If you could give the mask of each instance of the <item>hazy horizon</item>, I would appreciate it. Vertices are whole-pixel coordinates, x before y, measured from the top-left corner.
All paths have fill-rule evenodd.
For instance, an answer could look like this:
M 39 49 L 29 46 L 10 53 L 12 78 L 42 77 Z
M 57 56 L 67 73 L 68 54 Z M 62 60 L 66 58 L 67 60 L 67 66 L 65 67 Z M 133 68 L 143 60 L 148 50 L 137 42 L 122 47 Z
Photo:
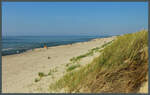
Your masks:
M 59 36 L 91 36 L 120 35 L 128 33 L 136 32 L 142 29 L 148 29 L 148 3 L 146 2 L 3 2 L 2 5 L 2 35 L 5 36 Z

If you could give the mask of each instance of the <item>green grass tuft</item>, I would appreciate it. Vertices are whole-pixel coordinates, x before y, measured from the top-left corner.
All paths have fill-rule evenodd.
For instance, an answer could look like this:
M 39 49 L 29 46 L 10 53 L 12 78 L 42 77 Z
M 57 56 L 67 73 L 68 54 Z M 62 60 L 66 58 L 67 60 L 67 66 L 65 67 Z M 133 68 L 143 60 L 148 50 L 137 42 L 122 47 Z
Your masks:
M 40 78 L 35 78 L 35 82 L 41 81 L 40 80 Z
M 38 74 L 41 79 L 43 77 L 46 76 L 43 72 L 39 72 Z
M 70 66 L 67 68 L 67 71 L 71 71 L 81 66 L 79 65 L 81 64 L 74 64 Z

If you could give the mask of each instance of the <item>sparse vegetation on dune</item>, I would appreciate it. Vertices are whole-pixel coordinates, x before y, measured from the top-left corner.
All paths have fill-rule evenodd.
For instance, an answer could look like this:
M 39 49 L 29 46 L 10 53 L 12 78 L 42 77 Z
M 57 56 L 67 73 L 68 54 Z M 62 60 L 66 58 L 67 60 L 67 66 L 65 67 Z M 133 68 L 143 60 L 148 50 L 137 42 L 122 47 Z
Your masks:
M 57 71 L 56 67 L 55 69 L 50 69 L 48 73 L 49 74 L 42 73 L 44 72 L 39 72 L 38 75 L 39 77 L 37 79 L 36 77 L 34 81 L 37 82 L 38 82 L 44 77 L 52 75 L 54 72 L 58 72 Z
M 65 75 L 55 83 L 50 85 L 50 91 L 56 91 L 56 92 L 62 89 L 63 88 L 67 92 L 71 92 L 100 93 L 108 93 L 112 92 L 117 93 L 130 93 L 137 92 L 142 83 L 146 80 L 146 76 L 148 72 L 148 33 L 146 30 L 142 30 L 142 31 L 130 34 L 126 34 L 121 36 L 118 36 L 116 40 L 115 40 L 109 45 L 105 46 L 103 50 L 101 52 L 100 56 L 96 58 L 91 62 L 93 63 L 88 64 L 84 67 L 82 67 L 78 70 L 76 70 L 72 72 L 70 72 Z
M 70 63 L 66 64 L 66 67 L 68 67 L 67 69 L 67 73 L 69 71 L 71 71 L 79 67 L 81 67 L 79 63 L 81 59 L 85 58 L 86 57 L 91 56 L 95 53 L 97 52 L 101 52 L 104 47 L 112 43 L 113 41 L 114 40 L 111 41 L 107 43 L 106 43 L 100 47 L 97 47 L 90 50 L 86 53 L 76 57 L 74 57 L 70 59 Z
M 88 56 L 92 56 L 95 52 L 101 52 L 103 50 L 101 49 L 108 45 L 112 43 L 114 41 L 109 41 L 111 42 L 106 43 L 100 47 L 97 47 L 90 50 L 86 53 L 82 55 L 75 57 L 74 57 L 69 60 L 73 63 L 81 61 L 79 60 L 81 59 Z

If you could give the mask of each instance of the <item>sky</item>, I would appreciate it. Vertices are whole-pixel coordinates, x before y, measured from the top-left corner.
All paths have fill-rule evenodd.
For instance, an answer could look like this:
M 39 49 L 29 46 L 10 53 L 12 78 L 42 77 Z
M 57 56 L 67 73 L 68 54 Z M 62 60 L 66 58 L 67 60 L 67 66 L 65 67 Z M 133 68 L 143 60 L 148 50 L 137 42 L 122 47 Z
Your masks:
M 36 36 L 67 35 L 86 35 L 90 36 L 101 35 L 99 36 L 108 35 L 123 35 L 121 34 L 136 32 L 142 29 L 148 29 L 148 3 L 146 2 L 3 2 L 2 5 L 2 35 L 5 36 L 31 36 L 29 35 Z

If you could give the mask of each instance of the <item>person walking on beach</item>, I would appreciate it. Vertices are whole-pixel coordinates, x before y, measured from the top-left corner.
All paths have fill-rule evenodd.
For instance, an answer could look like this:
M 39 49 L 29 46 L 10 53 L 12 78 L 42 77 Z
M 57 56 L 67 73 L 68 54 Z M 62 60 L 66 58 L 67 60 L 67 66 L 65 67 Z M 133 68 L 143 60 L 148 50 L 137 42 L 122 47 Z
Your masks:
M 44 43 L 44 48 L 47 49 L 48 49 L 47 45 L 45 44 Z

